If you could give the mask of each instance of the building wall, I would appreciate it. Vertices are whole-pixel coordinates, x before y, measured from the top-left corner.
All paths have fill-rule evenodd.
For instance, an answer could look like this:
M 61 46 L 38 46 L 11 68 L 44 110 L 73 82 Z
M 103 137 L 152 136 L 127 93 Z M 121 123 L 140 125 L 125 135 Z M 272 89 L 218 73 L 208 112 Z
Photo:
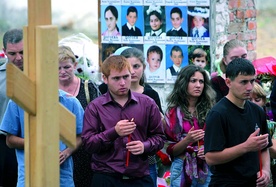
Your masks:
M 257 24 L 256 20 L 257 12 L 255 2 L 254 0 L 217 0 L 215 5 L 216 9 L 215 14 L 216 14 L 215 19 L 211 20 L 215 22 L 216 37 L 216 41 L 214 41 L 213 45 L 216 45 L 215 59 L 219 59 L 222 58 L 222 53 L 223 47 L 226 42 L 231 39 L 238 39 L 242 41 L 246 44 L 250 60 L 256 59 L 256 50 L 257 28 Z

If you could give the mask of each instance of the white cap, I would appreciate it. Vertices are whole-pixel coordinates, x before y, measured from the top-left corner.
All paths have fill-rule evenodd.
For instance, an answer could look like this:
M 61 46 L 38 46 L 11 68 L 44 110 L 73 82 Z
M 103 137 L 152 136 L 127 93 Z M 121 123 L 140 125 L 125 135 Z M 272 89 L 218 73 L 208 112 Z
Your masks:
M 124 46 L 119 48 L 112 54 L 115 55 L 121 55 L 122 52 L 127 49 L 132 48 L 128 46 Z

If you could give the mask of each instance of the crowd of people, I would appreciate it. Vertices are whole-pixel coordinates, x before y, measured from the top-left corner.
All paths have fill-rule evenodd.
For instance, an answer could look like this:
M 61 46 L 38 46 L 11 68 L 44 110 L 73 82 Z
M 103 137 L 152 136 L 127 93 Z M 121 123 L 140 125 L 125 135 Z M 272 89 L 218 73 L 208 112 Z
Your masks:
M 59 46 L 58 52 L 59 82 L 59 102 L 76 115 L 76 137 L 77 145 L 75 149 L 68 148 L 61 140 L 59 153 L 60 167 L 60 186 L 65 187 L 71 186 L 82 187 L 142 187 L 157 187 L 158 167 L 158 159 L 165 163 L 170 165 L 170 187 L 195 187 L 252 186 L 265 187 L 271 183 L 276 187 L 276 161 L 275 126 L 274 120 L 270 120 L 266 114 L 267 96 L 261 85 L 262 81 L 256 81 L 256 74 L 254 66 L 247 58 L 247 51 L 245 45 L 240 41 L 235 39 L 227 42 L 224 47 L 222 60 L 220 64 L 221 74 L 211 77 L 202 64 L 207 64 L 206 53 L 198 48 L 193 54 L 193 63 L 179 69 L 173 88 L 167 97 L 167 110 L 163 111 L 160 102 L 159 94 L 146 82 L 145 76 L 146 66 L 144 54 L 141 50 L 134 47 L 124 47 L 105 59 L 101 66 L 103 84 L 97 86 L 92 80 L 83 80 L 74 74 L 77 63 L 74 52 L 67 46 Z M 23 71 L 23 31 L 19 29 L 12 29 L 5 33 L 3 39 L 3 51 L 8 59 L 0 65 L 0 187 L 25 187 L 24 146 L 24 111 L 13 101 L 6 96 L 6 63 L 12 63 Z M 276 82 L 275 80 L 270 97 L 272 111 L 276 119 Z M 112 8 L 105 12 L 113 13 Z M 180 59 L 184 55 L 180 52 Z

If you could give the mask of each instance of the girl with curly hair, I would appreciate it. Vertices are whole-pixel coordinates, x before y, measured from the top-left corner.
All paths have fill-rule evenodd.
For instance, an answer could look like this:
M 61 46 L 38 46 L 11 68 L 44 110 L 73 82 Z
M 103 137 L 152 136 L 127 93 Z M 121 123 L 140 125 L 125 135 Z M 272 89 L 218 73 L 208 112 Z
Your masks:
M 167 125 L 165 129 L 166 136 L 171 142 L 167 148 L 167 152 L 170 156 L 172 161 L 171 170 L 171 187 L 205 186 L 207 187 L 209 183 L 211 174 L 208 166 L 205 160 L 204 151 L 204 139 L 205 121 L 208 111 L 211 109 L 215 102 L 215 92 L 211 87 L 208 76 L 205 70 L 200 67 L 194 65 L 190 65 L 181 69 L 178 75 L 172 91 L 167 98 L 168 108 L 165 117 Z

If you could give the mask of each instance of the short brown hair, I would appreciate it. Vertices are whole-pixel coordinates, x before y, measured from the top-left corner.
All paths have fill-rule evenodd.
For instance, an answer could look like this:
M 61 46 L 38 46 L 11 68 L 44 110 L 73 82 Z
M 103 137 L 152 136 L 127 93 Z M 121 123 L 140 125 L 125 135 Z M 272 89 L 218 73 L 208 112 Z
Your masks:
M 110 74 L 110 72 L 112 69 L 120 72 L 121 71 L 126 68 L 130 71 L 131 71 L 131 67 L 130 64 L 124 56 L 120 55 L 112 55 L 114 56 L 110 56 L 102 63 L 101 70 L 101 71 L 107 78 Z

